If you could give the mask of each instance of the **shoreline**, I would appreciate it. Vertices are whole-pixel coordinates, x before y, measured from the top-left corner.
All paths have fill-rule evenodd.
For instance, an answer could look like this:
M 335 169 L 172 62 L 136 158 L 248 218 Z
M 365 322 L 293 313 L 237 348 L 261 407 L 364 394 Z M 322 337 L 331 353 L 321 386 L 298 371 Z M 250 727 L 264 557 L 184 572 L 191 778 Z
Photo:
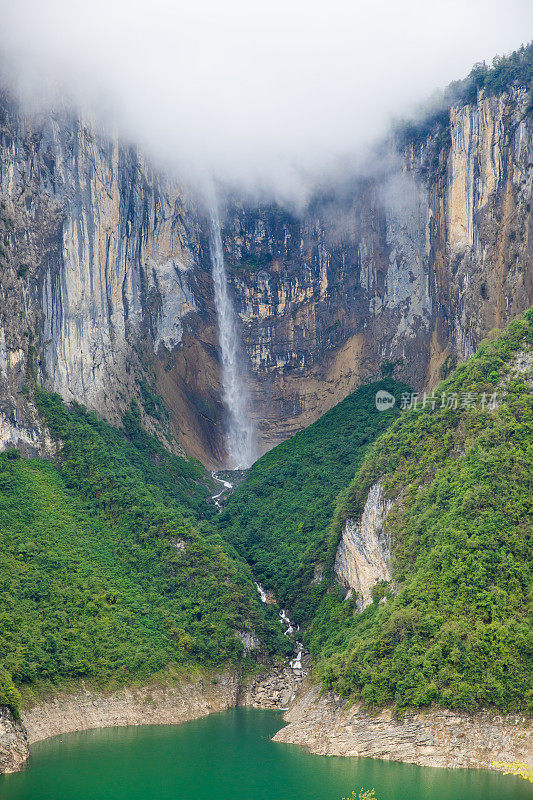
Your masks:
M 210 674 L 172 685 L 151 684 L 135 687 L 125 687 L 107 692 L 87 687 L 82 683 L 76 690 L 58 691 L 52 696 L 31 702 L 21 711 L 20 720 L 16 720 L 11 712 L 0 707 L 0 774 L 21 771 L 28 757 L 30 745 L 54 736 L 81 731 L 109 727 L 179 724 L 232 708 L 244 706 L 273 710 L 285 710 L 301 686 L 303 675 L 286 666 L 272 669 L 265 673 L 244 678 L 236 673 Z
M 29 745 L 57 735 L 99 728 L 162 724 L 178 724 L 205 716 L 213 712 L 226 710 L 236 705 L 239 693 L 239 683 L 235 675 L 218 675 L 215 679 L 201 678 L 194 681 L 167 686 L 148 685 L 143 687 L 125 687 L 109 692 L 102 692 L 83 686 L 72 692 L 59 692 L 50 699 L 38 701 L 22 711 L 21 720 L 26 732 Z
M 153 685 L 102 692 L 81 685 L 77 691 L 59 692 L 49 699 L 37 701 L 22 711 L 19 723 L 4 709 L 0 709 L 0 774 L 23 770 L 31 744 L 57 735 L 106 727 L 179 724 L 241 706 L 283 711 L 284 726 L 273 737 L 274 741 L 301 746 L 314 754 L 353 757 L 368 757 L 432 767 L 504 770 L 491 762 L 533 764 L 533 730 L 531 720 L 520 715 L 500 715 L 487 712 L 460 713 L 444 709 L 410 712 L 401 719 L 395 718 L 389 709 L 372 714 L 358 705 L 346 710 L 340 699 L 329 693 L 321 693 L 320 689 L 285 667 L 243 680 L 236 674 L 225 673 L 201 677 L 191 681 L 169 686 Z
M 533 766 L 533 724 L 531 719 L 519 714 L 513 715 L 498 714 L 487 711 L 459 712 L 446 709 L 430 709 L 408 712 L 401 718 L 395 717 L 389 708 L 372 713 L 358 704 L 347 709 L 340 698 L 330 693 L 321 693 L 320 687 L 307 685 L 284 715 L 285 727 L 275 734 L 274 741 L 302 746 L 312 753 L 322 755 L 368 757 L 414 764 L 425 767 L 484 769 L 503 771 L 502 765 L 498 767 L 491 762 L 506 764 L 518 762 Z

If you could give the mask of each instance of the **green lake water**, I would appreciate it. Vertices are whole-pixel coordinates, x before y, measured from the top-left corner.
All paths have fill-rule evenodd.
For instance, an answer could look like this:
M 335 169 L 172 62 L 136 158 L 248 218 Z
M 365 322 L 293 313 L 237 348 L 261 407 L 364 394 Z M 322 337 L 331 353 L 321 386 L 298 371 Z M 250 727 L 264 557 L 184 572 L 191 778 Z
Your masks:
M 269 738 L 283 725 L 280 713 L 248 709 L 236 709 L 182 725 L 113 728 L 59 736 L 32 746 L 27 769 L 21 773 L 0 777 L 0 800 L 340 800 L 355 789 L 374 787 L 379 800 L 532 800 L 531 785 L 517 778 L 481 770 L 440 770 L 375 760 L 314 756 L 295 746 L 273 743 Z

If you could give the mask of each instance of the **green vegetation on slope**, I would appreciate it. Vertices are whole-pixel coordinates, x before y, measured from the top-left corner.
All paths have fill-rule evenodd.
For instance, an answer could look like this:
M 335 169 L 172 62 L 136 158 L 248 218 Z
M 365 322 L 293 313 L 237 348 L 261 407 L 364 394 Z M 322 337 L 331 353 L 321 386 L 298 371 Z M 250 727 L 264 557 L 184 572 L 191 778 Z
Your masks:
M 308 429 L 269 452 L 254 465 L 219 517 L 207 503 L 207 477 L 200 464 L 173 456 L 143 430 L 135 404 L 124 416 L 124 430 L 115 429 L 78 405 L 67 410 L 58 396 L 35 392 L 40 411 L 61 446 L 57 462 L 20 458 L 15 450 L 0 455 L 0 703 L 16 708 L 19 690 L 83 678 L 105 685 L 147 679 L 162 672 L 179 675 L 199 667 L 217 667 L 242 661 L 243 645 L 238 632 L 256 630 L 270 654 L 286 652 L 290 645 L 276 622 L 274 609 L 261 607 L 247 560 L 260 581 L 307 626 L 304 634 L 325 687 L 376 706 L 394 703 L 398 709 L 435 704 L 462 710 L 491 705 L 508 712 L 532 708 L 531 557 L 533 486 L 533 312 L 528 312 L 444 381 L 434 393 L 459 401 L 406 411 L 376 412 L 375 393 L 384 389 L 399 398 L 408 388 L 389 379 L 359 389 Z M 376 586 L 374 603 L 360 615 L 353 598 L 332 579 L 334 557 L 345 520 L 360 516 L 370 487 L 379 479 L 394 505 L 385 523 L 393 551 L 393 583 Z M 478 401 L 496 392 L 499 399 L 494 409 Z
M 353 600 L 342 600 L 335 591 L 325 597 L 308 634 L 324 684 L 347 698 L 361 697 L 371 705 L 396 704 L 397 708 L 435 704 L 462 710 L 491 705 L 507 711 L 533 709 L 533 638 L 531 624 L 532 585 L 531 581 L 533 481 L 533 311 L 529 311 L 494 341 L 484 343 L 474 357 L 460 367 L 437 388 L 436 395 L 457 393 L 459 408 L 420 408 L 405 412 L 370 449 L 347 492 L 340 500 L 332 531 L 329 551 L 334 554 L 345 519 L 360 516 L 371 484 L 383 477 L 385 494 L 396 502 L 386 524 L 392 542 L 394 587 L 380 586 L 373 604 L 361 614 L 354 613 Z M 461 408 L 462 399 L 483 393 L 500 395 L 496 409 L 482 408 L 480 403 Z M 520 351 L 529 353 L 520 370 L 515 363 Z
M 58 463 L 20 458 L 15 450 L 0 455 L 0 702 L 17 708 L 17 688 L 31 687 L 46 681 L 56 684 L 81 677 L 107 684 L 147 679 L 162 670 L 181 674 L 197 667 L 217 667 L 229 662 L 241 663 L 244 647 L 236 632 L 255 629 L 271 653 L 288 647 L 276 623 L 266 621 L 249 569 L 217 535 L 200 532 L 193 513 L 201 509 L 212 515 L 205 501 L 204 471 L 198 464 L 172 456 L 139 428 L 135 409 L 124 418 L 130 438 L 77 405 L 68 411 L 58 396 L 36 391 L 36 401 L 53 434 L 63 442 Z
M 515 87 L 523 87 L 529 91 L 527 113 L 533 112 L 533 41 L 507 56 L 496 56 L 490 66 L 483 62 L 475 65 L 466 79 L 453 82 L 445 89 L 441 96 L 433 100 L 433 108 L 420 115 L 417 120 L 405 120 L 397 123 L 395 130 L 396 136 L 400 145 L 419 144 L 432 135 L 439 134 L 444 142 L 446 132 L 449 132 L 450 116 L 450 108 L 455 105 L 462 106 L 477 102 L 477 92 L 482 90 L 489 96 L 500 94 Z
M 322 584 L 311 585 L 314 567 L 324 559 L 327 533 L 339 491 L 349 483 L 368 446 L 382 433 L 398 414 L 399 398 L 408 387 L 389 379 L 361 387 L 308 428 L 271 450 L 254 464 L 244 483 L 235 491 L 219 521 L 220 532 L 251 565 L 258 580 L 266 587 L 273 590 L 280 604 L 289 606 L 297 619 L 303 621 L 310 618 L 325 590 Z M 398 402 L 393 410 L 376 411 L 375 398 L 377 390 L 384 390 L 394 394 Z

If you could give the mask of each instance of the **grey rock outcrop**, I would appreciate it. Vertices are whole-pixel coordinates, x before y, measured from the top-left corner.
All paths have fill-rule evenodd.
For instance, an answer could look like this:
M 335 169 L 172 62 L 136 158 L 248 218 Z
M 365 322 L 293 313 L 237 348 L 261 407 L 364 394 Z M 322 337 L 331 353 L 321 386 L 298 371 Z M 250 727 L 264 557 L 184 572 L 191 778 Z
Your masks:
M 28 744 L 26 732 L 22 724 L 15 718 L 10 710 L 4 707 L 0 707 L 0 774 L 5 773 L 12 773 L 20 770 L 23 766 L 28 756 Z
M 336 555 L 334 568 L 337 579 L 358 594 L 358 607 L 361 611 L 372 602 L 371 588 L 379 581 L 390 581 L 389 563 L 390 555 L 389 542 L 383 527 L 386 517 L 392 506 L 393 502 L 383 499 L 382 484 L 380 480 L 370 488 L 360 521 L 349 519 L 345 522 Z
M 357 706 L 344 710 L 342 702 L 331 694 L 320 695 L 319 687 L 312 687 L 302 694 L 283 717 L 288 724 L 273 737 L 275 741 L 302 745 L 315 754 L 371 757 L 435 767 L 494 768 L 493 762 L 533 764 L 533 731 L 530 720 L 519 716 L 506 716 L 483 712 L 468 714 L 439 709 L 409 713 L 403 718 L 395 718 L 389 709 L 373 714 Z

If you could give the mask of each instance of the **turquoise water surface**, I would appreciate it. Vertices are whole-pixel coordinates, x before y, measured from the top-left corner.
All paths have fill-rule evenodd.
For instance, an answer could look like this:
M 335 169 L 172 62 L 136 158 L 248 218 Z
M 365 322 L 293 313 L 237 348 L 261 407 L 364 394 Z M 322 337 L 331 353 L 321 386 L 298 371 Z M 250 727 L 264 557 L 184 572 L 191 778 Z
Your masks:
M 59 736 L 32 746 L 27 769 L 21 773 L 0 777 L 0 800 L 216 800 L 340 800 L 356 789 L 374 787 L 379 800 L 532 800 L 531 785 L 517 778 L 481 770 L 440 770 L 375 760 L 314 756 L 295 746 L 271 742 L 270 737 L 283 725 L 280 713 L 250 709 L 236 709 L 182 725 L 113 728 Z

